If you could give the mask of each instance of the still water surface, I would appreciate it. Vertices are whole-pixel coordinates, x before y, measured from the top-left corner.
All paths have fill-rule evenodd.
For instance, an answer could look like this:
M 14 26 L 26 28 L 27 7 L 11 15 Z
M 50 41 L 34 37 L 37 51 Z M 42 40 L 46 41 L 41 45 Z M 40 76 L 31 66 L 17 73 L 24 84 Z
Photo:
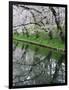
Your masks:
M 14 41 L 13 46 L 13 86 L 17 86 L 30 85 L 35 85 L 48 84 L 52 84 L 52 83 L 56 84 L 61 83 L 65 83 L 65 54 L 62 52 L 57 51 L 47 48 L 41 47 L 36 45 L 30 44 L 24 42 Z

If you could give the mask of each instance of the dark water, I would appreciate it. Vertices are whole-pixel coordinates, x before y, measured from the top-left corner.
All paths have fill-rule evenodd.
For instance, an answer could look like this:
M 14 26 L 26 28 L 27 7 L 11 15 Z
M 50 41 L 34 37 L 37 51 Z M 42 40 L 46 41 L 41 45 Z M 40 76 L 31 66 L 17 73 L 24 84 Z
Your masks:
M 42 47 L 35 45 L 22 42 L 20 42 L 14 41 L 13 48 L 13 86 L 17 86 L 30 85 L 37 85 L 44 84 L 61 83 L 65 83 L 65 57 L 63 52 L 54 51 L 54 50 Z

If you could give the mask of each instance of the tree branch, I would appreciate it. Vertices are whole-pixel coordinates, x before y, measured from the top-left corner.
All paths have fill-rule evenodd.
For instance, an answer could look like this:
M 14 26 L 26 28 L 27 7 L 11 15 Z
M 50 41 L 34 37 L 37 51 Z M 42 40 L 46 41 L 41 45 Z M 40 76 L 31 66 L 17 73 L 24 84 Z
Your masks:
M 33 10 L 39 13 L 43 13 L 42 12 L 34 8 L 29 7 L 22 5 L 16 5 L 17 7 L 21 7 L 27 10 Z

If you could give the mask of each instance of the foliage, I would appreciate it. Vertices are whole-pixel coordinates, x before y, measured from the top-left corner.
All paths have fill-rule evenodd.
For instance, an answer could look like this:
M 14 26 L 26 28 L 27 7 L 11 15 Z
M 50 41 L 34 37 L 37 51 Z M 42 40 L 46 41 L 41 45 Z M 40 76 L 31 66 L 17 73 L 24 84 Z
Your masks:
M 48 38 L 46 39 L 47 38 L 44 39 L 40 37 L 38 38 L 37 39 L 35 35 L 30 35 L 28 38 L 26 35 L 18 34 L 20 35 L 14 34 L 13 36 L 14 40 L 15 38 L 18 39 L 22 40 L 31 41 L 35 43 L 37 43 L 51 47 L 55 48 L 59 48 L 64 49 L 64 44 L 65 43 L 61 42 L 62 41 L 57 38 L 53 38 L 53 39 Z M 44 36 L 43 33 L 42 35 Z

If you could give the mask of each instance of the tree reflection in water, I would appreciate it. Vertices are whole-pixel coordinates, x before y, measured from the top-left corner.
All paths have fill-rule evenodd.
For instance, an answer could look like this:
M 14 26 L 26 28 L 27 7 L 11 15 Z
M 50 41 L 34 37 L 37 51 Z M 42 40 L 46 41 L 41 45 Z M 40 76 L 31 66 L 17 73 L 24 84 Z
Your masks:
M 48 53 L 43 53 L 45 54 L 41 53 L 44 51 L 40 51 L 40 49 L 41 47 L 35 45 L 34 50 L 32 47 L 33 45 L 32 44 L 28 44 L 23 42 L 16 42 L 15 44 L 14 42 L 13 49 L 13 55 L 14 53 L 13 58 L 13 86 L 17 86 L 30 85 L 46 84 L 57 83 L 65 83 L 65 67 L 64 58 L 64 54 L 61 54 L 56 51 L 56 52 L 61 55 L 58 55 L 60 57 L 55 59 L 54 57 L 54 53 L 53 53 L 54 51 L 49 49 L 49 50 L 43 47 L 46 51 Z

